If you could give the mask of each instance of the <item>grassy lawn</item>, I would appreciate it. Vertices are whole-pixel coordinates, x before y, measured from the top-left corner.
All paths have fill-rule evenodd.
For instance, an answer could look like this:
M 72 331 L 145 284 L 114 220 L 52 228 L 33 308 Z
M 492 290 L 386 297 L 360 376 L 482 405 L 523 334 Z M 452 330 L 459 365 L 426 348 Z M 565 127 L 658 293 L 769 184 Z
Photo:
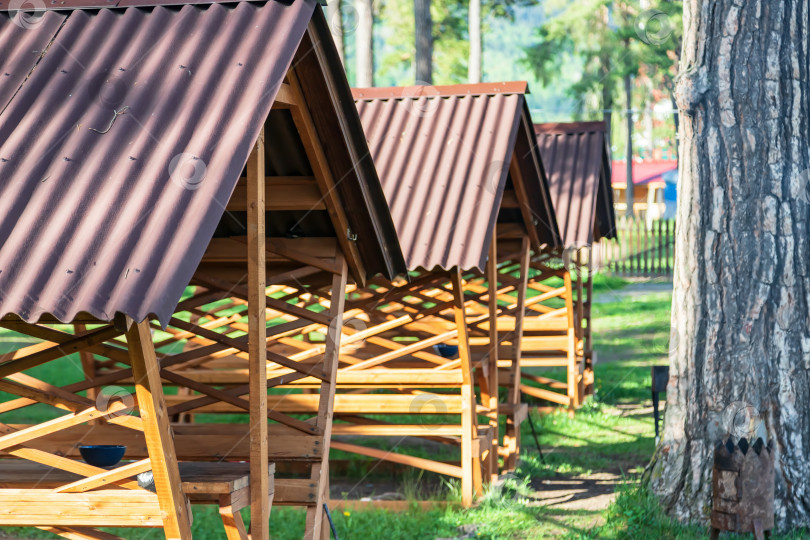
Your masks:
M 596 395 L 571 418 L 564 411 L 542 415 L 531 412 L 537 440 L 528 421 L 522 425 L 522 461 L 516 474 L 490 489 L 476 508 L 465 510 L 451 504 L 424 509 L 415 505 L 407 512 L 393 513 L 377 509 L 334 511 L 332 515 L 340 538 L 384 538 L 388 540 L 422 538 L 533 539 L 537 538 L 678 539 L 709 537 L 704 529 L 677 526 L 662 514 L 654 498 L 635 482 L 652 454 L 654 443 L 649 387 L 650 365 L 665 363 L 668 348 L 670 292 L 640 293 L 620 292 L 626 284 L 620 279 L 599 277 L 595 284 L 596 297 L 608 300 L 594 305 Z M 274 540 L 300 538 L 304 525 L 304 511 L 296 508 L 274 507 L 271 518 Z M 194 507 L 194 539 L 205 540 L 224 537 L 221 522 L 213 507 Z M 69 358 L 59 365 L 53 363 L 37 368 L 44 379 L 68 382 L 81 377 L 79 358 Z M 460 500 L 456 481 L 439 480 L 440 489 L 431 495 L 451 502 Z M 38 421 L 52 414 L 45 409 L 28 408 L 7 421 Z M 160 539 L 163 534 L 154 530 L 111 530 L 127 538 Z M 36 530 L 6 528 L 5 534 L 26 538 L 55 538 Z M 420 488 L 421 476 L 413 475 L 399 489 L 407 494 L 425 494 Z M 367 465 L 361 458 L 337 453 L 333 456 L 358 460 L 349 472 L 360 480 Z M 0 335 L 0 353 L 13 347 L 20 339 L 7 333 Z M 409 445 L 404 451 L 424 455 L 431 450 Z M 796 534 L 779 538 L 802 538 Z

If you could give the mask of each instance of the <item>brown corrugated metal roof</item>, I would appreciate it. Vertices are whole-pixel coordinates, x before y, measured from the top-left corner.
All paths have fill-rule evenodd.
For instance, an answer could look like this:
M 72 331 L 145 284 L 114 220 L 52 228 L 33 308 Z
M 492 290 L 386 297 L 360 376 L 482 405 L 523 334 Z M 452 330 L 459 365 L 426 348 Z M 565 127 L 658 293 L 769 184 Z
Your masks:
M 533 136 L 523 93 L 527 90 L 525 83 L 489 83 L 481 85 L 457 85 L 450 87 L 420 87 L 353 89 L 353 93 L 394 221 L 408 268 L 458 267 L 465 269 L 484 266 L 517 141 Z M 517 154 L 526 182 L 533 185 L 528 191 L 535 229 L 540 242 L 556 244 L 558 235 L 552 207 L 539 158 L 531 149 L 535 146 L 527 140 L 523 146 L 530 150 Z
M 23 36 L 44 51 L 27 80 L 21 73 L 32 63 L 27 50 L 19 50 L 16 25 L 5 13 L 0 14 L 0 74 L 13 73 L 16 87 L 8 91 L 4 80 L 2 95 L 14 95 L 0 115 L 0 314 L 15 313 L 30 321 L 47 312 L 66 322 L 82 310 L 109 321 L 118 310 L 139 320 L 152 313 L 165 323 L 200 260 L 216 226 L 316 7 L 312 0 L 283 4 L 275 1 L 198 7 L 49 12 Z M 59 17 L 65 22 L 54 32 Z
M 548 178 L 559 228 L 566 246 L 590 244 L 601 237 L 614 238 L 616 229 L 612 190 L 610 186 L 610 165 L 605 138 L 605 126 L 603 122 L 580 122 L 576 123 L 535 124 L 538 144 Z

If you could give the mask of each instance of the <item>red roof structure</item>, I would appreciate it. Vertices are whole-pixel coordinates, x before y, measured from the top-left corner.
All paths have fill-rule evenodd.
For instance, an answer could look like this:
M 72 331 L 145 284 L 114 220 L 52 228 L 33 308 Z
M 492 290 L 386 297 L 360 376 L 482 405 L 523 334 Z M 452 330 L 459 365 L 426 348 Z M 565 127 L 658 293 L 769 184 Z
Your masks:
M 664 174 L 678 169 L 678 160 L 641 160 L 639 161 L 633 160 L 633 181 L 634 185 L 646 184 L 653 181 L 661 180 Z M 615 185 L 626 186 L 627 182 L 626 160 L 615 160 L 613 162 L 611 183 Z
M 483 269 L 505 189 L 514 189 L 514 182 L 509 170 L 515 156 L 524 197 L 526 202 L 514 209 L 514 220 L 526 223 L 535 247 L 559 245 L 559 235 L 540 156 L 537 152 L 530 118 L 524 95 L 528 90 L 525 82 L 465 85 L 353 89 L 359 113 L 398 234 L 408 268 Z
M 390 217 L 367 149 L 344 77 L 338 89 L 326 61 L 314 58 L 311 47 L 295 56 L 318 4 L 313 0 L 298 0 L 291 3 L 273 1 L 143 8 L 47 11 L 38 15 L 0 12 L 0 169 L 0 317 L 12 313 L 33 322 L 46 312 L 66 322 L 82 311 L 107 321 L 118 311 L 139 320 L 154 314 L 165 324 L 196 269 L 217 227 L 265 120 L 270 175 L 312 174 L 300 143 L 294 149 L 283 133 L 297 133 L 287 110 L 269 113 L 294 58 L 302 63 L 305 93 L 340 91 L 340 103 L 318 104 L 317 128 L 328 134 L 341 124 L 340 144 L 331 144 L 327 158 L 334 176 L 342 180 L 336 191 L 357 209 L 348 218 L 353 231 L 362 231 L 364 243 L 356 242 L 364 263 L 357 280 L 378 273 L 392 275 L 404 270 Z M 274 220 L 285 219 L 282 235 L 293 222 L 305 228 L 325 210 L 291 215 L 276 212 L 268 222 L 272 232 Z M 227 214 L 236 225 L 244 222 L 244 216 Z M 344 240 L 350 231 L 330 231 Z M 272 137 L 279 134 L 278 148 Z
M 556 215 L 565 246 L 582 246 L 591 244 L 602 237 L 615 238 L 616 224 L 610 180 L 611 175 L 603 122 L 535 124 L 535 130 L 540 151 L 547 173 Z

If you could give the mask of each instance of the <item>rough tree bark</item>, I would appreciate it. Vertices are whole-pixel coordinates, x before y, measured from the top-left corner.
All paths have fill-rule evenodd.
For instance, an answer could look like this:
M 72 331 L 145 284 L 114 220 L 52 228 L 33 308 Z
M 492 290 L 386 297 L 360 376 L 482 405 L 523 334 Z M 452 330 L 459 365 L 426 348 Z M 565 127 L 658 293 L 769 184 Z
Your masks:
M 430 8 L 431 0 L 414 0 L 415 36 L 415 78 L 417 83 L 423 83 L 432 84 L 432 67 L 433 37 L 432 32 L 433 28 Z
M 341 9 L 342 0 L 328 0 L 327 7 L 327 15 L 332 35 L 335 41 L 340 58 L 341 63 L 345 65 L 345 54 L 344 31 Z
M 482 33 L 481 4 L 481 0 L 470 0 L 469 5 L 468 21 L 469 35 L 469 44 L 470 48 L 468 70 L 468 83 L 479 83 L 482 79 L 482 56 L 483 52 Z
M 684 45 L 677 94 L 681 122 L 680 177 L 678 199 L 678 225 L 670 355 L 671 373 L 663 438 L 648 470 L 650 485 L 668 511 L 683 521 L 705 521 L 710 507 L 712 450 L 715 442 L 726 436 L 765 432 L 776 447 L 776 516 L 779 527 L 810 526 L 810 298 L 809 223 L 810 131 L 808 125 L 810 0 L 741 1 L 737 0 L 689 0 L 684 3 Z
M 354 4 L 357 16 L 357 26 L 355 34 L 356 78 L 356 86 L 361 87 L 370 87 L 374 85 L 373 34 L 373 4 L 372 0 L 355 0 Z

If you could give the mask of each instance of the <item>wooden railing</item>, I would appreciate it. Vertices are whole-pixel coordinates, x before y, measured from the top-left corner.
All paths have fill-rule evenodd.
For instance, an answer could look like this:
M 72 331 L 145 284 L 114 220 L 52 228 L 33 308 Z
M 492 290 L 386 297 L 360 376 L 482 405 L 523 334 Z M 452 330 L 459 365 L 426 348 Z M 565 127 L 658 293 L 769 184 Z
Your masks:
M 617 276 L 644 277 L 672 276 L 674 263 L 675 231 L 675 220 L 656 220 L 649 225 L 642 219 L 630 219 L 622 217 L 617 222 L 617 239 L 613 240 L 602 239 L 595 250 L 594 256 L 597 269 Z

